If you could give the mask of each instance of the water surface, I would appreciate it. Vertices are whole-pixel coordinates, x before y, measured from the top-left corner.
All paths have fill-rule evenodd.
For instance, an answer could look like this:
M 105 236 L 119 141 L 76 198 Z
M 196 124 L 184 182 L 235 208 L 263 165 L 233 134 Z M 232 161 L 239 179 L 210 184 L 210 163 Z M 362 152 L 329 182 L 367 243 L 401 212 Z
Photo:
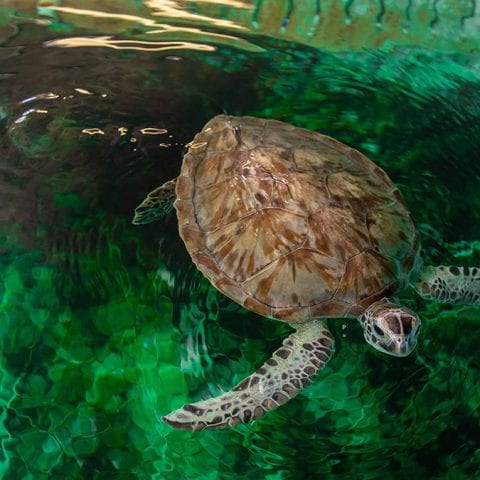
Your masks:
M 229 430 L 195 433 L 173 431 L 159 417 L 184 403 L 220 393 L 258 367 L 281 342 L 289 327 L 247 312 L 216 292 L 194 268 L 178 235 L 175 216 L 161 223 L 138 227 L 131 225 L 132 211 L 151 189 L 178 175 L 185 146 L 208 119 L 218 113 L 270 117 L 325 133 L 359 149 L 383 167 L 402 190 L 419 230 L 425 259 L 436 264 L 480 265 L 480 58 L 474 26 L 479 21 L 474 2 L 434 2 L 438 9 L 402 5 L 398 10 L 365 9 L 365 2 L 348 2 L 338 11 L 333 3 L 321 2 L 321 15 L 305 2 L 284 2 L 295 7 L 291 12 L 270 2 L 120 2 L 99 9 L 98 2 L 38 2 L 33 10 L 16 1 L 0 9 L 0 220 L 1 470 L 6 479 L 154 478 L 165 479 L 474 479 L 480 470 L 479 308 L 428 304 L 406 291 L 405 300 L 425 321 L 417 352 L 405 359 L 387 357 L 368 347 L 356 322 L 331 321 L 338 353 L 315 382 L 293 401 L 252 425 Z

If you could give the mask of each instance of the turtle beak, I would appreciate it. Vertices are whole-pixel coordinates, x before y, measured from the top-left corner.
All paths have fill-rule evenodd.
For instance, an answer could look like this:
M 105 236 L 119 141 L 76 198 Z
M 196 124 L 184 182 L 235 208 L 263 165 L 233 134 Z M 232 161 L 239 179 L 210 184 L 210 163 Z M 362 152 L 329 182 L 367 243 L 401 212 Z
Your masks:
M 402 356 L 407 356 L 413 349 L 414 348 L 409 348 L 405 339 L 402 339 L 401 342 L 396 344 L 394 348 L 394 355 L 397 356 L 404 357 Z
M 412 352 L 413 348 L 408 345 L 404 339 L 398 342 L 392 341 L 383 345 L 381 342 L 374 346 L 379 350 L 389 355 L 397 357 L 403 357 L 407 356 Z
M 408 356 L 415 349 L 417 342 L 416 335 L 407 335 L 405 336 L 397 337 L 391 341 L 388 350 L 390 350 L 388 353 L 394 356 L 403 357 Z

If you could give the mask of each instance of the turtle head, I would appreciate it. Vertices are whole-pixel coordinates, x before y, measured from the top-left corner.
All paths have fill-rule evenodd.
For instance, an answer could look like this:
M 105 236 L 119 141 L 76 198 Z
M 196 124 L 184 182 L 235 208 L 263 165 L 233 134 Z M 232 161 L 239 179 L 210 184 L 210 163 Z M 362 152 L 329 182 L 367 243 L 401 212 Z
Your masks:
M 364 336 L 367 342 L 376 349 L 384 353 L 395 356 L 405 356 L 410 354 L 416 346 L 421 323 L 420 319 L 414 312 L 407 308 L 396 304 L 387 299 L 383 299 L 370 305 L 359 319 L 364 331 Z

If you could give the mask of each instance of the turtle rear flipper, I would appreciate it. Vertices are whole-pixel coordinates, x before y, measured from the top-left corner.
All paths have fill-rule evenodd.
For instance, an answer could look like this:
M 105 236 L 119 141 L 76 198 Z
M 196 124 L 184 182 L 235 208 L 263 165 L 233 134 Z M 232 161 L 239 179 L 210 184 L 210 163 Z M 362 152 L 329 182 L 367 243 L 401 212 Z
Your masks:
M 328 361 L 333 353 L 333 340 L 323 320 L 315 320 L 298 326 L 295 332 L 285 339 L 282 345 L 263 366 L 228 392 L 218 397 L 186 405 L 163 417 L 163 420 L 176 429 L 196 431 L 211 428 L 224 428 L 242 423 L 248 423 L 261 417 L 268 411 L 273 410 L 295 396 L 312 381 L 316 374 Z
M 480 267 L 435 266 L 426 266 L 420 274 L 415 284 L 415 288 L 422 297 L 440 302 L 461 305 L 480 305 Z
M 133 224 L 146 224 L 161 219 L 170 213 L 173 208 L 173 203 L 176 197 L 175 189 L 177 178 L 167 182 L 150 192 L 140 205 L 136 207 L 134 217 L 132 221 Z

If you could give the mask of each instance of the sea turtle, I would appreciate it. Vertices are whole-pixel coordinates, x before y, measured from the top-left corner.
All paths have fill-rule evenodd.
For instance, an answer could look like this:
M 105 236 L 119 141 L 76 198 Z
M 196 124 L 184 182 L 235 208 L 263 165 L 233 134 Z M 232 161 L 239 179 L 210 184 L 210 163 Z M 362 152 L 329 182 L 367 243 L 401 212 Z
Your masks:
M 333 354 L 334 342 L 325 322 L 326 318 L 356 318 L 363 328 L 365 340 L 379 351 L 399 357 L 408 355 L 416 346 L 421 321 L 414 312 L 396 302 L 394 295 L 411 283 L 422 297 L 457 304 L 480 304 L 480 268 L 422 266 L 416 231 L 403 198 L 384 171 L 358 151 L 330 137 L 273 120 L 219 115 L 210 120 L 189 145 L 178 177 L 151 192 L 135 211 L 134 224 L 147 223 L 163 217 L 175 206 L 181 237 L 196 266 L 219 291 L 255 313 L 289 323 L 295 330 L 260 368 L 229 391 L 217 397 L 185 405 L 162 418 L 174 428 L 190 430 L 225 427 L 252 421 L 283 404 L 308 385 Z

